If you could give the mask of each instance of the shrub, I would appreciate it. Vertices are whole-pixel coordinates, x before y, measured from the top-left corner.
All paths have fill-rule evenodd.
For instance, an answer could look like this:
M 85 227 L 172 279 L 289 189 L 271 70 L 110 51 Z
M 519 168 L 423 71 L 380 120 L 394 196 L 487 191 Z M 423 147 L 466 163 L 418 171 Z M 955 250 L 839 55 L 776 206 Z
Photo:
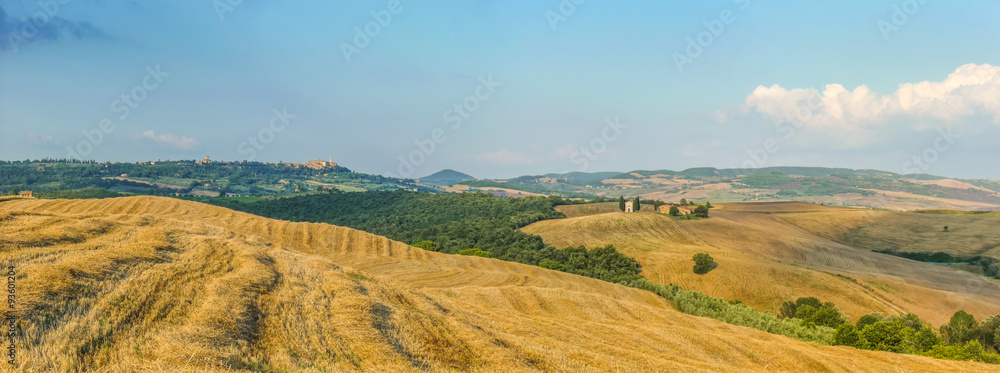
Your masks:
M 755 310 L 741 303 L 729 302 L 697 292 L 686 290 L 674 284 L 666 285 L 656 284 L 643 279 L 621 284 L 652 292 L 671 301 L 676 309 L 681 312 L 697 316 L 708 317 L 734 325 L 745 326 L 760 330 L 769 333 L 782 335 L 803 341 L 815 342 L 828 345 L 832 343 L 835 330 L 829 327 L 813 325 L 810 327 L 798 319 L 782 319 L 771 313 L 766 313 Z
M 795 302 L 791 301 L 786 301 L 779 310 L 780 317 L 785 318 L 795 318 L 797 310 L 797 306 Z
M 490 254 L 487 252 L 479 249 L 473 248 L 471 249 L 460 250 L 458 253 L 460 255 L 473 256 L 477 256 L 486 258 L 490 258 Z
M 708 218 L 708 214 L 709 212 L 708 208 L 703 205 L 699 205 L 701 206 L 697 206 L 693 211 L 695 215 L 702 218 Z
M 695 264 L 693 268 L 694 273 L 699 274 L 704 274 L 709 272 L 712 268 L 712 264 L 714 263 L 714 259 L 709 255 L 705 253 L 698 253 L 693 256 L 693 260 Z
M 543 268 L 555 270 L 563 270 L 564 267 L 559 263 L 551 259 L 543 259 L 543 260 L 539 262 L 539 266 Z
M 834 336 L 833 345 L 840 345 L 849 346 L 857 348 L 864 348 L 864 342 L 858 330 L 852 324 L 843 324 L 838 327 Z
M 911 338 L 914 333 L 913 329 L 907 328 L 897 321 L 881 321 L 865 326 L 861 331 L 861 335 L 865 342 L 864 347 L 871 350 L 895 352 L 904 352 L 906 346 L 904 343 L 907 339 Z
M 937 345 L 925 353 L 921 353 L 921 355 L 942 359 L 968 361 L 973 361 L 996 364 L 1000 364 L 1000 355 L 987 352 L 979 341 L 970 341 L 957 345 Z
M 429 241 L 425 240 L 412 245 L 412 246 L 426 250 L 431 251 L 439 251 L 440 247 L 440 245 L 432 241 Z
M 849 317 L 841 312 L 838 306 L 830 302 L 822 303 L 818 298 L 812 297 L 801 297 L 794 302 L 788 301 L 783 304 L 779 311 L 782 318 L 796 318 L 816 324 L 833 328 L 837 328 L 841 325 L 849 322 Z
M 856 325 L 856 329 L 862 329 L 866 326 L 878 322 L 882 319 L 881 315 L 877 313 L 873 313 L 860 317 Z

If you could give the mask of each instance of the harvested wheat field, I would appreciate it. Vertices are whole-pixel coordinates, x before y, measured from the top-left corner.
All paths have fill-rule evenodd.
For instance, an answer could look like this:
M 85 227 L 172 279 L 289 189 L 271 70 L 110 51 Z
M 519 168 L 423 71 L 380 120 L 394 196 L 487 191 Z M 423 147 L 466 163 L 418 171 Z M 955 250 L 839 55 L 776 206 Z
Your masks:
M 995 371 L 997 366 L 817 345 L 675 312 L 666 301 L 650 293 L 569 274 L 497 260 L 428 252 L 363 232 L 329 225 L 278 221 L 193 202 L 154 197 L 131 197 L 102 200 L 41 200 L 11 199 L 0 202 L 0 254 L 5 265 L 16 267 L 16 311 L 23 334 L 16 338 L 18 353 L 14 371 L 40 372 L 219 371 L 432 371 L 629 371 Z
M 836 303 L 854 320 L 868 313 L 913 313 L 935 325 L 945 323 L 955 311 L 962 309 L 981 318 L 1000 313 L 1000 286 L 996 281 L 953 269 L 872 252 L 868 249 L 849 246 L 802 228 L 788 221 L 806 216 L 817 216 L 812 222 L 817 226 L 828 226 L 839 233 L 852 228 L 840 228 L 849 221 L 856 226 L 863 224 L 878 211 L 820 206 L 801 202 L 717 204 L 708 220 L 676 221 L 655 213 L 625 213 L 617 212 L 594 215 L 573 211 L 578 206 L 561 206 L 560 211 L 575 218 L 541 221 L 523 228 L 524 232 L 541 236 L 546 243 L 559 247 L 584 245 L 590 247 L 612 244 L 621 252 L 638 260 L 643 267 L 642 276 L 659 283 L 673 283 L 728 300 L 739 300 L 758 310 L 776 312 L 783 302 L 805 296 L 813 296 Z M 693 274 L 691 256 L 702 252 L 710 254 L 720 266 L 706 275 Z

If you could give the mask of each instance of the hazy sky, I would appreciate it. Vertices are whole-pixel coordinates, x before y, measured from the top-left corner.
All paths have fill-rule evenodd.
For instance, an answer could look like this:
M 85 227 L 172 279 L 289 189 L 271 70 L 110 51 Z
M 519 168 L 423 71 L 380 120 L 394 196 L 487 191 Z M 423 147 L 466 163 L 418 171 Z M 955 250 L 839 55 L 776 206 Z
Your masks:
M 956 177 L 1000 178 L 1000 1 L 682 1 L 288 1 L 266 0 L 135 1 L 107 0 L 0 1 L 0 160 L 78 157 L 122 161 L 211 158 L 220 160 L 299 161 L 327 158 L 361 172 L 418 177 L 449 167 L 480 177 L 508 177 L 535 173 L 702 167 L 815 166 L 881 169 L 901 173 L 923 172 Z

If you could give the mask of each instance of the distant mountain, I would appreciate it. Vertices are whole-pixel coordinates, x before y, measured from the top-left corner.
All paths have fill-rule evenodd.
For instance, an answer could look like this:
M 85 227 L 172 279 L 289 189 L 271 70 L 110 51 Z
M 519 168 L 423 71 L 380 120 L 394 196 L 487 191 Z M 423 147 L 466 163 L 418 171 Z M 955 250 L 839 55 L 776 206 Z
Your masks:
M 437 186 L 447 186 L 470 180 L 475 180 L 476 178 L 467 174 L 450 169 L 446 169 L 418 179 L 420 183 Z
M 665 169 L 655 170 L 635 170 L 627 172 L 575 173 L 524 176 L 503 180 L 493 180 L 511 189 L 528 190 L 534 193 L 588 198 L 599 197 L 616 199 L 620 196 L 674 202 L 684 199 L 688 201 L 734 202 L 751 201 L 799 201 L 832 205 L 902 210 L 936 209 L 983 210 L 1000 210 L 1000 180 L 953 179 L 935 175 L 921 174 L 902 175 L 886 171 L 863 169 L 782 166 L 744 169 L 720 169 L 709 167 L 691 168 L 679 171 Z

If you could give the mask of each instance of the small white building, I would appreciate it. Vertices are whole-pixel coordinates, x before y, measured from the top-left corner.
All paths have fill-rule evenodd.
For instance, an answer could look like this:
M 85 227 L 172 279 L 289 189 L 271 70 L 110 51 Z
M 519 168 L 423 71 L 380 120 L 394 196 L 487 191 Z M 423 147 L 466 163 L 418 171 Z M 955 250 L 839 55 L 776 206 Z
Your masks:
M 626 201 L 625 206 L 625 212 L 635 212 L 634 209 L 634 201 L 633 201 L 629 200 L 631 201 Z

